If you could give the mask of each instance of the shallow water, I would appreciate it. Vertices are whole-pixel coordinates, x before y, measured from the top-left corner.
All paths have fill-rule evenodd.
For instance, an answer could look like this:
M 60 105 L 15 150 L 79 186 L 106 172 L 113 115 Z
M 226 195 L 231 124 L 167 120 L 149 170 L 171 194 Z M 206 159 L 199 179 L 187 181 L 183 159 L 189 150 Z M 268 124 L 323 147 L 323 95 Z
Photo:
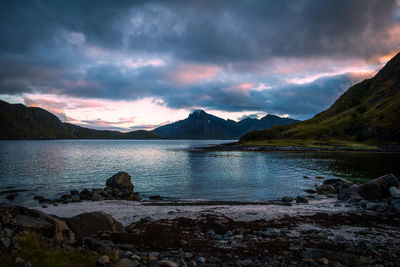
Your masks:
M 190 148 L 226 142 L 215 140 L 58 140 L 54 141 L 0 141 L 0 191 L 12 189 L 27 189 L 32 191 L 19 193 L 13 203 L 34 205 L 33 194 L 41 194 L 47 197 L 53 198 L 72 189 L 95 188 L 103 188 L 107 178 L 119 171 L 127 171 L 131 176 L 136 190 L 144 196 L 159 194 L 168 199 L 192 199 L 246 201 L 267 200 L 279 198 L 285 195 L 293 196 L 303 194 L 304 189 L 313 188 L 315 183 L 321 183 L 315 176 L 350 178 L 373 178 L 390 172 L 400 175 L 399 154 L 380 154 L 345 152 L 341 153 L 277 153 L 255 152 L 211 152 L 188 151 Z M 4 203 L 6 194 L 0 194 L 0 201 Z M 312 177 L 304 180 L 304 175 Z

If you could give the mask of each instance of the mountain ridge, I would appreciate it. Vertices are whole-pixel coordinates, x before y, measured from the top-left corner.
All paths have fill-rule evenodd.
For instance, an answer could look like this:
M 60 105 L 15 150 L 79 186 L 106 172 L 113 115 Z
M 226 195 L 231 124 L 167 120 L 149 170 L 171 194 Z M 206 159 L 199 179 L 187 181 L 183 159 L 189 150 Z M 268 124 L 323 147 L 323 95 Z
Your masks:
M 205 112 L 204 110 L 194 110 L 187 118 L 167 125 L 164 125 L 153 130 L 156 134 L 169 139 L 237 139 L 248 131 L 260 129 L 267 129 L 277 125 L 282 125 L 297 122 L 297 120 L 286 118 L 282 118 L 278 116 L 269 114 L 260 119 L 247 118 L 237 122 L 230 119 L 226 120 Z
M 116 131 L 100 130 L 91 129 L 67 123 L 61 122 L 58 117 L 44 109 L 37 107 L 27 107 L 22 104 L 11 104 L 4 101 L 0 100 L 0 140 L 25 140 L 56 139 L 163 139 L 152 132 L 142 130 L 125 133 Z

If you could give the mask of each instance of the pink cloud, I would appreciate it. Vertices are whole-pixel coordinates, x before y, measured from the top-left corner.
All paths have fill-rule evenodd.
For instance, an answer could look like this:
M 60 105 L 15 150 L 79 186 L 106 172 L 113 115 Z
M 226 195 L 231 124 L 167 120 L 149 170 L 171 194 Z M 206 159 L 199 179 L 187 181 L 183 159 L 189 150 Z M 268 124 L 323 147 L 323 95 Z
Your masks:
M 70 118 L 68 117 L 67 116 L 63 110 L 66 106 L 66 104 L 62 102 L 59 102 L 52 100 L 40 98 L 38 99 L 34 99 L 26 97 L 24 100 L 25 105 L 29 107 L 39 107 L 44 109 L 52 113 L 57 116 L 60 120 L 65 121 L 69 121 Z
M 178 68 L 172 73 L 169 76 L 170 80 L 177 84 L 182 85 L 190 85 L 202 80 L 206 80 L 215 76 L 221 71 L 220 67 L 213 65 L 186 64 Z

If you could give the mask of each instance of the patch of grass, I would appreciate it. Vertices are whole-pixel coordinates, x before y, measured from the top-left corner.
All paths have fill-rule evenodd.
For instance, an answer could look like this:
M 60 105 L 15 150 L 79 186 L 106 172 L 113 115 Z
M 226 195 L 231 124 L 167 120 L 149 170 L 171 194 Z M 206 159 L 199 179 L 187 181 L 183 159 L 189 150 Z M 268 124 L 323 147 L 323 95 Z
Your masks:
M 70 267 L 68 266 L 78 267 L 93 266 L 96 264 L 98 256 L 94 253 L 83 249 L 77 249 L 69 251 L 64 249 L 57 251 L 55 251 L 48 247 L 44 247 L 40 245 L 37 235 L 34 233 L 24 233 L 17 238 L 18 242 L 21 246 L 21 251 L 16 255 L 8 254 L 0 255 L 0 262 L 2 266 L 21 266 L 15 263 L 15 258 L 20 257 L 29 262 L 34 266 L 53 267 Z

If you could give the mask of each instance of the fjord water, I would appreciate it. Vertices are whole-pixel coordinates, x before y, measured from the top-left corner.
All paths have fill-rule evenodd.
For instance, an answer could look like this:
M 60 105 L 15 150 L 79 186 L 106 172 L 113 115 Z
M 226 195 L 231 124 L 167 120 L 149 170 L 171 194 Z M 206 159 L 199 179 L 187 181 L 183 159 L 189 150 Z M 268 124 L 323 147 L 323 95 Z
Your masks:
M 54 198 L 73 189 L 81 190 L 85 188 L 103 188 L 107 178 L 119 171 L 126 171 L 131 175 L 135 190 L 145 196 L 157 194 L 172 200 L 198 200 L 257 201 L 276 199 L 286 195 L 293 196 L 304 194 L 303 189 L 314 188 L 314 183 L 322 183 L 314 176 L 323 176 L 327 178 L 373 178 L 390 172 L 400 175 L 399 154 L 385 153 L 337 153 L 276 153 L 254 152 L 208 152 L 192 150 L 193 148 L 226 142 L 215 140 L 57 140 L 53 141 L 0 141 L 0 191 L 19 189 L 30 190 L 18 194 L 14 202 L 27 205 L 34 205 L 33 194 L 40 194 L 50 198 Z M 0 202 L 7 202 L 3 192 Z M 303 179 L 307 175 L 311 179 Z

